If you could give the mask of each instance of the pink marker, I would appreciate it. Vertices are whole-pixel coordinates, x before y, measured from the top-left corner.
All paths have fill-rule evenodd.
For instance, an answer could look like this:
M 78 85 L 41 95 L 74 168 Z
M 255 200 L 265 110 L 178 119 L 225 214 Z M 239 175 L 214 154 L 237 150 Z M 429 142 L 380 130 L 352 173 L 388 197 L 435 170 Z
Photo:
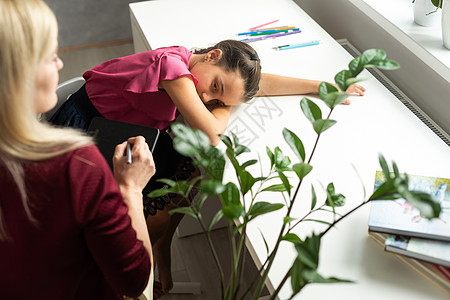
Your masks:
M 275 20 L 255 27 L 249 28 L 249 31 L 254 31 L 254 30 L 264 26 L 272 24 L 279 21 L 280 20 Z

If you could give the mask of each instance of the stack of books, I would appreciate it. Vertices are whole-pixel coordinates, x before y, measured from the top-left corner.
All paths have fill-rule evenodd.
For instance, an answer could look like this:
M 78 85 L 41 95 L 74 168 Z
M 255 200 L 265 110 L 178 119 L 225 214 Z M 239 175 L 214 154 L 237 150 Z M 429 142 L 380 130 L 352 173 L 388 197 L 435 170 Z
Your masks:
M 441 205 L 442 210 L 439 218 L 429 220 L 421 216 L 418 210 L 402 199 L 371 202 L 369 221 L 369 235 L 376 241 L 384 247 L 385 251 L 395 254 L 401 260 L 450 293 L 450 188 L 450 179 L 422 176 L 410 176 L 410 189 L 423 191 L 435 195 Z M 375 189 L 383 182 L 383 172 L 377 172 L 375 182 Z

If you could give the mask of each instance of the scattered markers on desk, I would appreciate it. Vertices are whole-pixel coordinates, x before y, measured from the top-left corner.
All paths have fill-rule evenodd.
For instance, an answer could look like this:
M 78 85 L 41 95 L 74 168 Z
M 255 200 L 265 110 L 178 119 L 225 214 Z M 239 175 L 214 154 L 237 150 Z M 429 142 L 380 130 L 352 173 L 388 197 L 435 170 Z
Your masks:
M 314 41 L 307 42 L 305 43 L 297 44 L 287 45 L 283 45 L 275 47 L 273 47 L 273 49 L 278 50 L 285 50 L 304 47 L 310 46 L 317 45 L 321 42 L 317 40 Z
M 254 31 L 250 31 L 246 32 L 238 33 L 238 36 L 245 35 L 265 34 L 273 33 L 290 30 L 291 29 L 295 29 L 295 27 L 293 26 L 284 26 L 280 27 L 275 27 L 262 29 Z
M 298 28 L 295 28 L 291 31 L 287 32 L 283 32 L 265 35 L 254 38 L 249 38 L 241 40 L 243 42 L 252 42 L 267 39 L 271 38 L 275 38 L 288 35 L 300 33 L 302 31 Z

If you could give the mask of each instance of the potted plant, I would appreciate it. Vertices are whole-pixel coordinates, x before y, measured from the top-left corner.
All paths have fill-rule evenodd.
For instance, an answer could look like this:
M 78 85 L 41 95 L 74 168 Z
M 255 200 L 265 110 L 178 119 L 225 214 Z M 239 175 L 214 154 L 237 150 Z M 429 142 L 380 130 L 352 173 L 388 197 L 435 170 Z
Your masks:
M 412 3 L 413 3 L 414 21 L 416 24 L 427 27 L 433 26 L 437 26 L 440 22 L 441 15 L 438 12 L 442 7 L 443 0 L 413 0 Z
M 378 158 L 386 180 L 375 192 L 345 214 L 339 215 L 339 207 L 345 206 L 345 196 L 336 192 L 332 182 L 326 186 L 326 199 L 319 200 L 313 186 L 311 190 L 310 211 L 298 219 L 294 219 L 291 214 L 294 203 L 299 200 L 299 190 L 304 180 L 313 168 L 311 162 L 321 136 L 326 130 L 336 124 L 330 117 L 335 108 L 349 96 L 345 93 L 341 92 L 333 85 L 323 82 L 319 88 L 319 95 L 330 111 L 324 119 L 321 109 L 311 100 L 305 97 L 300 102 L 301 111 L 311 123 L 313 129 L 317 135 L 312 151 L 307 155 L 301 139 L 286 127 L 281 134 L 296 156 L 297 163 L 292 163 L 291 159 L 283 154 L 279 146 L 273 149 L 265 148 L 270 162 L 270 169 L 258 176 L 254 176 L 248 171 L 249 167 L 258 163 L 255 159 L 242 161 L 242 154 L 251 151 L 246 146 L 241 144 L 236 136 L 220 136 L 226 147 L 225 153 L 210 145 L 208 137 L 200 131 L 180 124 L 173 124 L 172 129 L 175 134 L 174 147 L 182 154 L 193 158 L 195 164 L 203 170 L 203 176 L 184 181 L 175 182 L 167 179 L 161 179 L 169 188 L 154 191 L 148 196 L 153 197 L 169 193 L 178 193 L 187 197 L 194 187 L 199 190 L 199 197 L 191 206 L 174 209 L 172 213 L 182 213 L 197 219 L 205 234 L 216 263 L 221 285 L 221 299 L 258 299 L 261 295 L 269 272 L 277 255 L 281 243 L 291 243 L 298 255 L 269 299 L 275 299 L 283 286 L 288 283 L 292 286 L 292 296 L 296 295 L 307 285 L 313 283 L 331 283 L 349 281 L 344 279 L 324 277 L 318 273 L 320 244 L 330 229 L 359 208 L 372 201 L 403 198 L 420 209 L 422 214 L 428 218 L 439 217 L 440 205 L 434 197 L 422 192 L 410 191 L 408 185 L 408 175 L 400 173 L 395 163 L 389 165 L 383 156 Z M 259 271 L 261 275 L 253 278 L 253 282 L 246 290 L 242 290 L 241 282 L 245 271 L 241 266 L 245 255 L 246 228 L 254 219 L 277 210 L 284 210 L 284 214 L 276 241 L 270 245 L 266 243 L 267 257 Z M 373 67 L 390 70 L 400 67 L 395 61 L 387 59 L 384 50 L 371 49 L 350 61 L 347 69 L 337 73 L 334 79 L 340 90 L 345 91 L 349 85 L 358 81 L 357 76 L 364 68 Z M 211 229 L 222 217 L 228 221 L 229 238 L 231 250 L 230 262 L 232 267 L 230 277 L 226 279 L 211 236 Z M 210 223 L 206 223 L 200 211 L 207 198 L 212 195 L 218 195 L 222 206 Z M 301 223 L 307 221 L 319 222 L 326 225 L 326 229 L 302 239 L 292 230 Z M 258 196 L 262 193 L 281 193 L 279 199 L 285 200 L 275 203 L 258 201 Z M 223 183 L 226 159 L 236 174 L 236 180 Z M 317 213 L 325 213 L 332 216 L 332 222 L 322 218 Z M 295 188 L 290 184 L 295 181 Z

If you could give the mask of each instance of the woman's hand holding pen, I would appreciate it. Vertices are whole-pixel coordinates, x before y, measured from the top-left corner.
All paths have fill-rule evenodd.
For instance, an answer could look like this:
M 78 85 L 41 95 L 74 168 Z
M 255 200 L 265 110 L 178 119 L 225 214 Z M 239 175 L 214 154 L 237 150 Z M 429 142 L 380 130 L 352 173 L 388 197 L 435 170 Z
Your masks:
M 139 136 L 131 138 L 121 144 L 117 145 L 115 151 L 113 158 L 114 174 L 124 200 L 128 207 L 128 213 L 131 219 L 132 226 L 136 232 L 138 239 L 142 241 L 147 250 L 151 263 L 153 267 L 153 256 L 151 243 L 144 215 L 143 204 L 142 197 L 143 199 L 142 191 L 155 172 L 155 164 L 151 153 L 144 137 Z M 130 158 L 127 154 L 127 147 L 131 148 L 131 163 L 128 162 Z
M 133 190 L 141 192 L 155 172 L 155 164 L 151 153 L 147 144 L 142 136 L 141 136 L 131 138 L 121 144 L 117 145 L 115 151 L 113 159 L 114 171 L 114 175 L 119 187 Z M 132 163 L 128 162 L 129 157 L 126 156 L 127 143 L 131 149 L 131 159 Z

